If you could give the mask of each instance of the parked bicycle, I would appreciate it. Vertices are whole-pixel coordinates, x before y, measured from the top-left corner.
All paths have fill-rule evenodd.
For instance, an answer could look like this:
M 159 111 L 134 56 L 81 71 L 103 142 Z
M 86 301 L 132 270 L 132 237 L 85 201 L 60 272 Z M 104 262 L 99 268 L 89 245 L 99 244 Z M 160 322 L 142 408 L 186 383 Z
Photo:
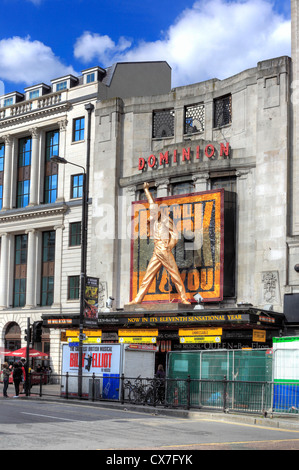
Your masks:
M 165 400 L 165 385 L 164 380 L 154 378 L 152 379 L 147 379 L 148 381 L 148 385 L 146 394 L 145 401 L 146 404 L 155 406 L 159 404 L 164 404 Z
M 146 387 L 142 382 L 140 376 L 135 379 L 134 383 L 131 382 L 131 380 L 127 380 L 124 382 L 124 386 L 125 398 L 126 396 L 126 389 L 127 391 L 127 397 L 129 402 L 136 404 L 144 404 L 146 399 L 146 391 L 147 393 Z

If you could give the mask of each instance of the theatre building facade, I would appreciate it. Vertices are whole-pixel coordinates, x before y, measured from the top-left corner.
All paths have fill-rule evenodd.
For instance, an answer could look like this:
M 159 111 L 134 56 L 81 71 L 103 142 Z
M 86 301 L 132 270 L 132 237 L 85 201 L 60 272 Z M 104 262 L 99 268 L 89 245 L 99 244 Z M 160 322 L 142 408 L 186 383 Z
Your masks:
M 112 308 L 99 314 L 98 326 L 102 331 L 102 340 L 108 338 L 123 342 L 138 341 L 148 343 L 150 339 L 163 352 L 175 349 L 265 347 L 271 347 L 272 337 L 285 334 L 284 298 L 298 281 L 294 266 L 289 265 L 287 253 L 288 188 L 290 149 L 290 87 L 291 59 L 286 56 L 258 63 L 257 67 L 222 81 L 215 79 L 175 89 L 166 94 L 108 100 L 97 103 L 95 114 L 97 137 L 95 144 L 94 187 L 99 189 L 93 201 L 91 248 L 94 255 L 90 261 L 91 274 L 97 276 L 108 287 L 107 294 L 115 299 Z M 136 296 L 154 249 L 154 243 L 147 232 L 149 206 L 144 191 L 144 182 L 148 182 L 150 192 L 155 201 L 172 219 L 178 235 L 178 241 L 173 253 L 191 305 L 182 305 L 175 287 L 166 269 L 161 267 L 140 305 L 127 305 Z M 199 292 L 201 301 L 198 305 L 194 297 Z

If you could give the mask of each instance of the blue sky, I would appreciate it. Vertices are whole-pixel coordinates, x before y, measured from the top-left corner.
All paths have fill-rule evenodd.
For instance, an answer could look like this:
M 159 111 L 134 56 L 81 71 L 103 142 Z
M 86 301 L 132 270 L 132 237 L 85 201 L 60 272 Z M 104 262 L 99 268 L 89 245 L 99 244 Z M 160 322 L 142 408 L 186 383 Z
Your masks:
M 49 84 L 51 79 L 70 73 L 79 75 L 83 69 L 97 65 L 107 67 L 117 61 L 166 60 L 172 68 L 172 86 L 180 86 L 216 77 L 222 79 L 256 65 L 258 61 L 291 53 L 290 35 L 290 0 L 143 0 L 139 2 L 131 0 L 0 0 L 0 86 L 0 94 L 16 91 L 22 92 L 24 87 L 44 82 Z

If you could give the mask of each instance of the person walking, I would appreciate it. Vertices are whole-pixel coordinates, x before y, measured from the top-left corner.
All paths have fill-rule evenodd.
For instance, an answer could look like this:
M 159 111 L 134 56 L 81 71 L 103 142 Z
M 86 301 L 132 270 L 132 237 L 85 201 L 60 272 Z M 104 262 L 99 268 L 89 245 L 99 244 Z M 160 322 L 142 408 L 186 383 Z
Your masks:
M 3 365 L 2 371 L 3 373 L 3 396 L 8 398 L 7 392 L 9 384 L 9 378 L 11 374 L 11 368 L 9 368 L 8 364 L 6 361 Z
M 13 379 L 15 387 L 15 394 L 14 398 L 18 398 L 19 396 L 19 389 L 22 378 L 23 373 L 22 369 L 18 363 L 15 363 L 14 366 L 13 375 Z

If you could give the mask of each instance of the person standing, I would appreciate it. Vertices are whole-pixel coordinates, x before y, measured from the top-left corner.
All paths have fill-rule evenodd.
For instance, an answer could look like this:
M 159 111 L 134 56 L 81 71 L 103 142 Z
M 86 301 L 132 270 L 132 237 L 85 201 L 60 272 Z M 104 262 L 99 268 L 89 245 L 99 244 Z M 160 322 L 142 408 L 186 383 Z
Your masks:
M 3 373 L 3 395 L 4 397 L 8 397 L 7 392 L 9 384 L 9 378 L 11 374 L 11 368 L 9 368 L 8 364 L 6 361 L 3 365 L 2 371 Z
M 22 369 L 18 363 L 15 363 L 14 366 L 13 375 L 13 379 L 15 387 L 15 394 L 14 398 L 18 398 L 19 396 L 19 389 L 22 378 L 23 373 Z

